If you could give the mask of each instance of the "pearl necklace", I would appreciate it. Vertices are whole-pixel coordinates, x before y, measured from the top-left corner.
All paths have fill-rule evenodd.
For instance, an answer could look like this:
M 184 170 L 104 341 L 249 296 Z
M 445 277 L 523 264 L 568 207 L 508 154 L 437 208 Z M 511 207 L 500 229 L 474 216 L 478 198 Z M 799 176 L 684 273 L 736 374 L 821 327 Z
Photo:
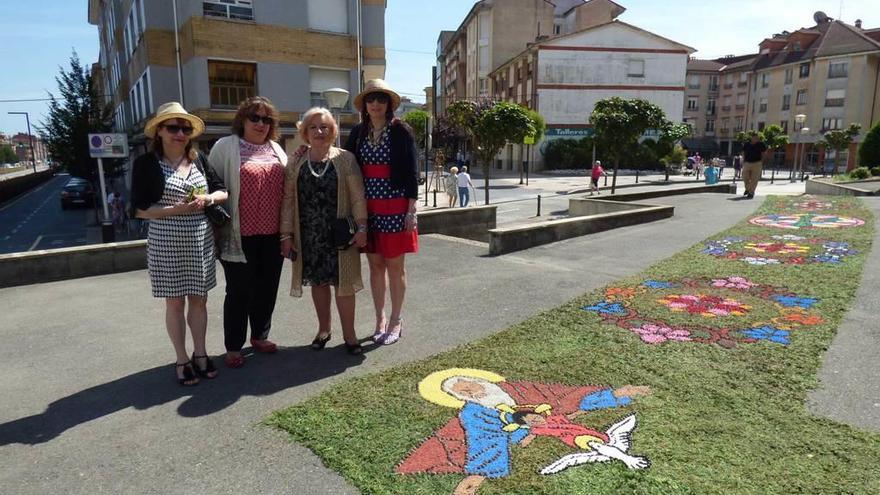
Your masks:
M 313 162 L 308 155 L 307 160 L 308 167 L 310 172 L 314 177 L 319 178 L 323 177 L 324 175 L 330 167 L 330 163 L 328 159 L 326 164 L 320 174 L 316 172 L 313 166 Z

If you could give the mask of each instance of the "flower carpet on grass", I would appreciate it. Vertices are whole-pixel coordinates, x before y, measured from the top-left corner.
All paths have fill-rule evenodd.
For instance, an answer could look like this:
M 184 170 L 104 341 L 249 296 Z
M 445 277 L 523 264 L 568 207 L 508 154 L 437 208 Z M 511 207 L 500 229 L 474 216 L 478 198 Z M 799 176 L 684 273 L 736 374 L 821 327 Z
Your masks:
M 492 336 L 432 357 L 372 375 L 354 378 L 300 404 L 276 413 L 266 420 L 312 450 L 366 494 L 699 494 L 880 493 L 880 436 L 810 415 L 804 405 L 807 393 L 817 385 L 816 372 L 859 283 L 865 257 L 870 251 L 875 219 L 853 198 L 769 197 L 756 213 L 712 239 L 741 238 L 744 243 L 791 243 L 811 247 L 844 242 L 850 251 L 837 262 L 745 264 L 706 254 L 704 241 L 639 273 L 540 314 Z M 859 219 L 847 228 L 812 228 L 814 217 L 793 237 L 759 241 L 781 232 L 748 219 L 759 217 L 812 215 L 819 211 L 829 217 Z M 766 251 L 765 256 L 820 255 L 785 246 Z

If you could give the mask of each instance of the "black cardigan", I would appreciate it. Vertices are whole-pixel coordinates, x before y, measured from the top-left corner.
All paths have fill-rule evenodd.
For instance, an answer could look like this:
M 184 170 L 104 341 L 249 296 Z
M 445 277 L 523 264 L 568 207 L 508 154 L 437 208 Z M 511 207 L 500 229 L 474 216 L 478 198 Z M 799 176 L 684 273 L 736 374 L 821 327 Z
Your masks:
M 418 199 L 418 182 L 417 155 L 414 138 L 403 123 L 390 126 L 391 156 L 391 183 L 394 187 L 403 189 L 407 198 L 412 199 Z M 361 129 L 364 123 L 354 126 L 343 148 L 355 155 L 359 165 L 364 166 L 359 148 Z
M 145 210 L 160 201 L 164 192 L 165 180 L 158 158 L 155 153 L 149 152 L 140 156 L 134 161 L 132 173 L 132 189 L 131 193 L 132 217 L 136 215 L 136 210 Z M 219 190 L 226 190 L 226 186 L 200 151 L 194 165 L 205 175 L 209 193 Z

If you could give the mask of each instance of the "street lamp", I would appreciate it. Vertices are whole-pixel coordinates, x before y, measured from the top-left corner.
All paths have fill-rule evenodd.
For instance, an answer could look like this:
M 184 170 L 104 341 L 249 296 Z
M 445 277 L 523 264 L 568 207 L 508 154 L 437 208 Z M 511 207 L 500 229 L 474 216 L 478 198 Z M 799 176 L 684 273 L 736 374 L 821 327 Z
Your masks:
M 800 132 L 804 138 L 799 140 L 801 143 L 801 162 L 799 163 L 800 179 L 802 182 L 804 179 L 804 167 L 803 163 L 805 160 L 806 151 L 806 147 L 805 136 L 809 133 L 810 129 L 807 127 L 802 127 Z
M 8 114 L 12 114 L 25 115 L 27 124 L 28 134 L 30 144 L 31 158 L 33 169 L 36 173 L 36 169 L 35 152 L 33 142 L 33 137 L 31 133 L 31 129 L 29 121 L 29 116 L 28 112 L 8 112 Z
M 797 179 L 797 173 L 796 169 L 798 168 L 800 163 L 799 158 L 799 153 L 798 153 L 800 142 L 799 138 L 795 143 L 795 155 L 790 178 L 790 182 L 794 183 Z M 800 131 L 803 129 L 803 125 L 806 119 L 806 115 L 802 114 L 797 114 L 795 117 L 795 130 Z
M 334 113 L 334 117 L 337 122 L 337 128 L 340 128 L 340 117 L 341 109 L 345 107 L 348 102 L 350 94 L 347 90 L 340 88 L 331 88 L 323 91 L 322 94 L 324 98 Z M 336 142 L 336 146 L 340 146 L 340 133 L 337 131 Z

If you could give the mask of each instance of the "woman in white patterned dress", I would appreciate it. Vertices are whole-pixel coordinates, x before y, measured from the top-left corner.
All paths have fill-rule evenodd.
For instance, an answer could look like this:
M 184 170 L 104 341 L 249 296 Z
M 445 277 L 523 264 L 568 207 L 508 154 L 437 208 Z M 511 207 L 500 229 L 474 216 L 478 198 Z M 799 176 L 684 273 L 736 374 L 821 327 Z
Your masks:
M 147 246 L 149 271 L 153 297 L 166 298 L 166 327 L 176 354 L 176 373 L 179 384 L 187 386 L 196 385 L 200 378 L 215 378 L 217 371 L 207 354 L 205 345 L 207 321 L 207 292 L 216 285 L 213 230 L 204 213 L 205 207 L 227 199 L 225 188 L 210 166 L 203 162 L 191 140 L 205 130 L 203 120 L 186 112 L 178 102 L 161 105 L 156 116 L 146 123 L 144 134 L 153 139 L 151 151 L 141 156 L 133 163 L 132 202 L 137 217 L 150 220 Z M 191 360 L 186 349 L 186 328 L 188 322 L 195 349 Z

